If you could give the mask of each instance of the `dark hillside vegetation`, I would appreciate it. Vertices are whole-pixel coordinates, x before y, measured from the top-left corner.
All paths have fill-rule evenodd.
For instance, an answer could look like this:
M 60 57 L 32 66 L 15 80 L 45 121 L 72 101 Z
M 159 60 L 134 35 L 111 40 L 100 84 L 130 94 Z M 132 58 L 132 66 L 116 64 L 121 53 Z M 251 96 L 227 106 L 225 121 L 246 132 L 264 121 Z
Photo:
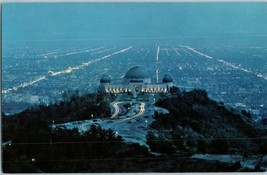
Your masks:
M 36 133 L 37 130 L 32 129 L 36 132 L 34 133 L 30 133 L 31 131 L 26 129 L 19 135 L 20 137 L 12 139 L 12 145 L 8 146 L 3 152 L 3 171 L 6 173 L 27 173 L 38 172 L 57 173 L 88 172 L 93 171 L 94 167 L 90 166 L 96 161 L 105 164 L 106 162 L 102 162 L 102 159 L 110 160 L 114 159 L 114 155 L 119 156 L 122 154 L 127 154 L 127 149 L 132 149 L 136 154 L 133 156 L 145 156 L 149 154 L 146 149 L 140 150 L 140 146 L 136 149 L 134 145 L 125 144 L 120 136 L 115 136 L 114 132 L 110 130 L 105 130 L 92 124 L 92 128 L 82 135 L 80 135 L 77 129 L 69 130 L 58 128 L 51 133 L 50 129 L 41 128 L 43 133 Z M 117 154 L 114 154 L 120 150 L 125 150 Z
M 162 147 L 162 144 L 157 145 L 157 142 L 153 143 L 153 139 L 159 139 L 168 143 L 166 146 L 171 150 L 186 154 L 203 153 L 228 154 L 267 154 L 266 149 L 263 148 L 267 145 L 267 128 L 259 123 L 255 123 L 249 115 L 235 111 L 232 109 L 227 109 L 222 103 L 218 103 L 213 100 L 209 99 L 205 90 L 195 89 L 189 92 L 181 92 L 176 90 L 176 94 L 171 97 L 166 97 L 158 101 L 155 105 L 168 109 L 170 113 L 168 114 L 155 114 L 155 121 L 151 125 L 157 132 L 161 133 L 159 137 L 155 137 L 152 131 L 149 136 L 150 145 L 155 148 L 155 151 Z
M 37 119 L 40 123 L 44 123 L 47 125 L 51 125 L 53 121 L 55 124 L 59 123 L 63 123 L 73 121 L 90 119 L 97 118 L 106 118 L 110 116 L 111 110 L 110 112 L 109 101 L 106 99 L 114 100 L 115 96 L 108 94 L 95 93 L 87 94 L 80 96 L 79 97 L 78 92 L 74 93 L 63 93 L 63 100 L 58 103 L 49 105 L 41 104 L 34 106 L 25 110 L 20 113 L 10 116 L 6 116 L 2 112 L 2 128 L 3 132 L 2 137 L 3 141 L 13 139 L 15 132 L 22 128 L 29 127 L 34 127 Z
M 113 172 L 224 172 L 247 171 L 263 171 L 259 168 L 251 169 L 247 168 L 242 170 L 240 163 L 226 163 L 189 158 L 194 153 L 259 155 L 258 154 L 266 155 L 267 142 L 266 141 L 266 130 L 263 126 L 252 122 L 250 116 L 234 111 L 229 110 L 222 105 L 208 98 L 207 93 L 202 90 L 194 90 L 190 92 L 182 92 L 177 88 L 173 88 L 170 95 L 162 95 L 162 99 L 158 101 L 156 105 L 167 109 L 171 112 L 166 115 L 155 113 L 155 121 L 150 125 L 151 130 L 147 136 L 147 142 L 152 152 L 161 153 L 157 156 L 148 151 L 147 147 L 136 144 L 125 143 L 122 137 L 118 136 L 111 130 L 106 130 L 96 125 L 92 125 L 90 130 L 82 134 L 76 129 L 70 130 L 59 128 L 52 130 L 51 126 L 53 119 L 55 123 L 60 123 L 78 120 L 106 117 L 110 116 L 110 112 L 109 103 L 106 99 L 114 100 L 113 96 L 109 94 L 88 94 L 81 96 L 77 95 L 71 96 L 66 95 L 64 100 L 56 104 L 44 105 L 40 105 L 34 108 L 28 109 L 18 114 L 11 116 L 6 116 L 2 113 L 2 142 L 13 141 L 5 146 L 2 151 L 3 172 L 8 173 L 80 173 Z

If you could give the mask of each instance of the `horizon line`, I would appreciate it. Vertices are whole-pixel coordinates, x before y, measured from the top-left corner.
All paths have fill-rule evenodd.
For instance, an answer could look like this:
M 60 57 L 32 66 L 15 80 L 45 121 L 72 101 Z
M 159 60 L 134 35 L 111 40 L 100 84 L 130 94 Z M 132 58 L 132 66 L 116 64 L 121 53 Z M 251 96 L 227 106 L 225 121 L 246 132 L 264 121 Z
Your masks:
M 239 2 L 240 3 L 244 3 L 248 2 L 253 3 L 267 2 L 267 0 L 126 0 L 128 1 L 124 0 L 76 0 L 78 1 L 72 0 L 30 0 L 2 0 L 1 3 L 80 3 L 84 2 L 91 3 L 230 3 L 234 2 L 235 3 Z

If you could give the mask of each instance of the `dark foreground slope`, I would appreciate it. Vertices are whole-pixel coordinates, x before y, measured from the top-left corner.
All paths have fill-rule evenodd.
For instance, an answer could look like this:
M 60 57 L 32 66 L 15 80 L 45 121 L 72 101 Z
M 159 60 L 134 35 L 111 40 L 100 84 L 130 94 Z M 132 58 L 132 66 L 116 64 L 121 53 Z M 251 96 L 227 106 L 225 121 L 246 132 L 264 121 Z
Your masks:
M 266 129 L 261 125 L 252 122 L 249 115 L 244 115 L 227 109 L 221 104 L 216 103 L 208 98 L 206 92 L 201 90 L 195 90 L 191 92 L 182 92 L 176 91 L 169 97 L 162 95 L 163 98 L 156 105 L 161 106 L 171 111 L 168 115 L 155 114 L 155 122 L 149 127 L 153 130 L 147 136 L 151 150 L 160 154 L 153 154 L 144 146 L 137 144 L 129 144 L 124 142 L 122 138 L 110 130 L 105 130 L 99 127 L 93 126 L 86 133 L 80 134 L 77 129 L 67 130 L 58 128 L 55 130 L 51 130 L 52 119 L 57 123 L 75 120 L 88 119 L 93 113 L 95 117 L 103 117 L 110 116 L 106 99 L 113 99 L 110 95 L 107 96 L 99 94 L 89 94 L 82 96 L 75 96 L 58 104 L 46 106 L 41 105 L 36 108 L 27 110 L 19 114 L 12 116 L 2 116 L 2 138 L 4 142 L 12 139 L 12 144 L 7 144 L 3 149 L 2 155 L 3 159 L 3 172 L 15 172 L 19 173 L 26 172 L 74 173 L 81 172 L 202 172 L 223 172 L 246 171 L 262 171 L 258 166 L 253 169 L 242 169 L 240 163 L 226 163 L 189 158 L 193 153 L 239 154 L 248 156 L 253 155 L 262 155 L 266 154 Z

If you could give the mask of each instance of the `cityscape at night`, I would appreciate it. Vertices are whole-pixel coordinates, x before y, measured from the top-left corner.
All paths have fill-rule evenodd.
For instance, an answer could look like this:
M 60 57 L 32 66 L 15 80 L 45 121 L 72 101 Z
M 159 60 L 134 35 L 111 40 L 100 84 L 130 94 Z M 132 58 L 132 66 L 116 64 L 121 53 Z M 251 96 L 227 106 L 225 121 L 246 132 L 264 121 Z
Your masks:
M 263 172 L 267 170 L 267 45 L 266 3 L 3 3 L 2 8 L 2 78 L 1 82 L 2 98 L 2 171 L 8 173 L 78 173 L 113 172 Z
M 131 43 L 123 45 L 101 45 L 91 46 L 90 41 L 83 41 L 84 45 L 88 43 L 89 47 L 73 45 L 70 42 L 70 46 L 66 48 L 45 48 L 41 46 L 35 49 L 29 46 L 25 46 L 13 52 L 4 53 L 3 58 L 3 77 L 2 81 L 3 111 L 8 114 L 19 112 L 34 104 L 43 103 L 47 104 L 52 103 L 61 99 L 63 90 L 78 90 L 82 93 L 91 92 L 96 92 L 100 79 L 103 74 L 109 75 L 113 81 L 119 82 L 129 68 L 138 65 L 142 65 L 156 83 L 156 66 L 158 66 L 159 76 L 163 77 L 167 73 L 173 76 L 174 84 L 179 87 L 189 90 L 195 88 L 206 89 L 212 99 L 223 102 L 227 105 L 240 109 L 248 110 L 255 114 L 256 120 L 267 115 L 266 99 L 261 97 L 267 96 L 267 76 L 267 68 L 266 61 L 267 49 L 262 46 L 253 45 L 249 46 L 231 45 L 224 44 L 216 47 L 212 46 L 204 46 L 184 45 L 178 38 L 170 41 L 178 43 L 172 45 L 160 44 L 152 42 L 145 46 L 135 45 Z M 159 47 L 158 60 L 158 64 L 156 59 L 157 51 Z

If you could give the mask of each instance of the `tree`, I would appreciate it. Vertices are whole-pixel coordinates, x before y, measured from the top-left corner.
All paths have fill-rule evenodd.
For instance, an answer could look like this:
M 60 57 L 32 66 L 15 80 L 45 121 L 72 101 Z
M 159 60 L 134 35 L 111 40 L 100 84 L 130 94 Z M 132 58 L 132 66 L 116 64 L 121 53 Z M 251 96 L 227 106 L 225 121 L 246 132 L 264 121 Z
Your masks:
M 175 147 L 172 142 L 173 141 L 162 138 L 158 137 L 157 136 L 156 138 L 152 132 L 148 132 L 147 139 L 147 143 L 150 147 L 151 151 L 163 153 L 168 154 L 174 154 L 176 151 Z
M 259 146 L 259 151 L 258 149 L 259 154 L 264 154 L 262 155 L 267 154 L 267 140 L 265 140 L 267 139 L 263 140 L 261 144 Z
M 205 140 L 203 139 L 201 139 L 197 141 L 197 148 L 199 153 L 206 153 L 207 148 L 207 144 Z
M 267 118 L 262 118 L 261 122 L 263 125 L 267 125 Z
M 213 139 L 210 144 L 211 149 L 213 153 L 218 154 L 227 154 L 229 149 L 229 144 L 228 140 L 225 139 L 227 138 L 221 138 L 217 139 Z
M 172 87 L 170 87 L 170 92 L 172 95 L 179 94 L 180 93 L 180 89 L 178 87 L 174 86 Z

